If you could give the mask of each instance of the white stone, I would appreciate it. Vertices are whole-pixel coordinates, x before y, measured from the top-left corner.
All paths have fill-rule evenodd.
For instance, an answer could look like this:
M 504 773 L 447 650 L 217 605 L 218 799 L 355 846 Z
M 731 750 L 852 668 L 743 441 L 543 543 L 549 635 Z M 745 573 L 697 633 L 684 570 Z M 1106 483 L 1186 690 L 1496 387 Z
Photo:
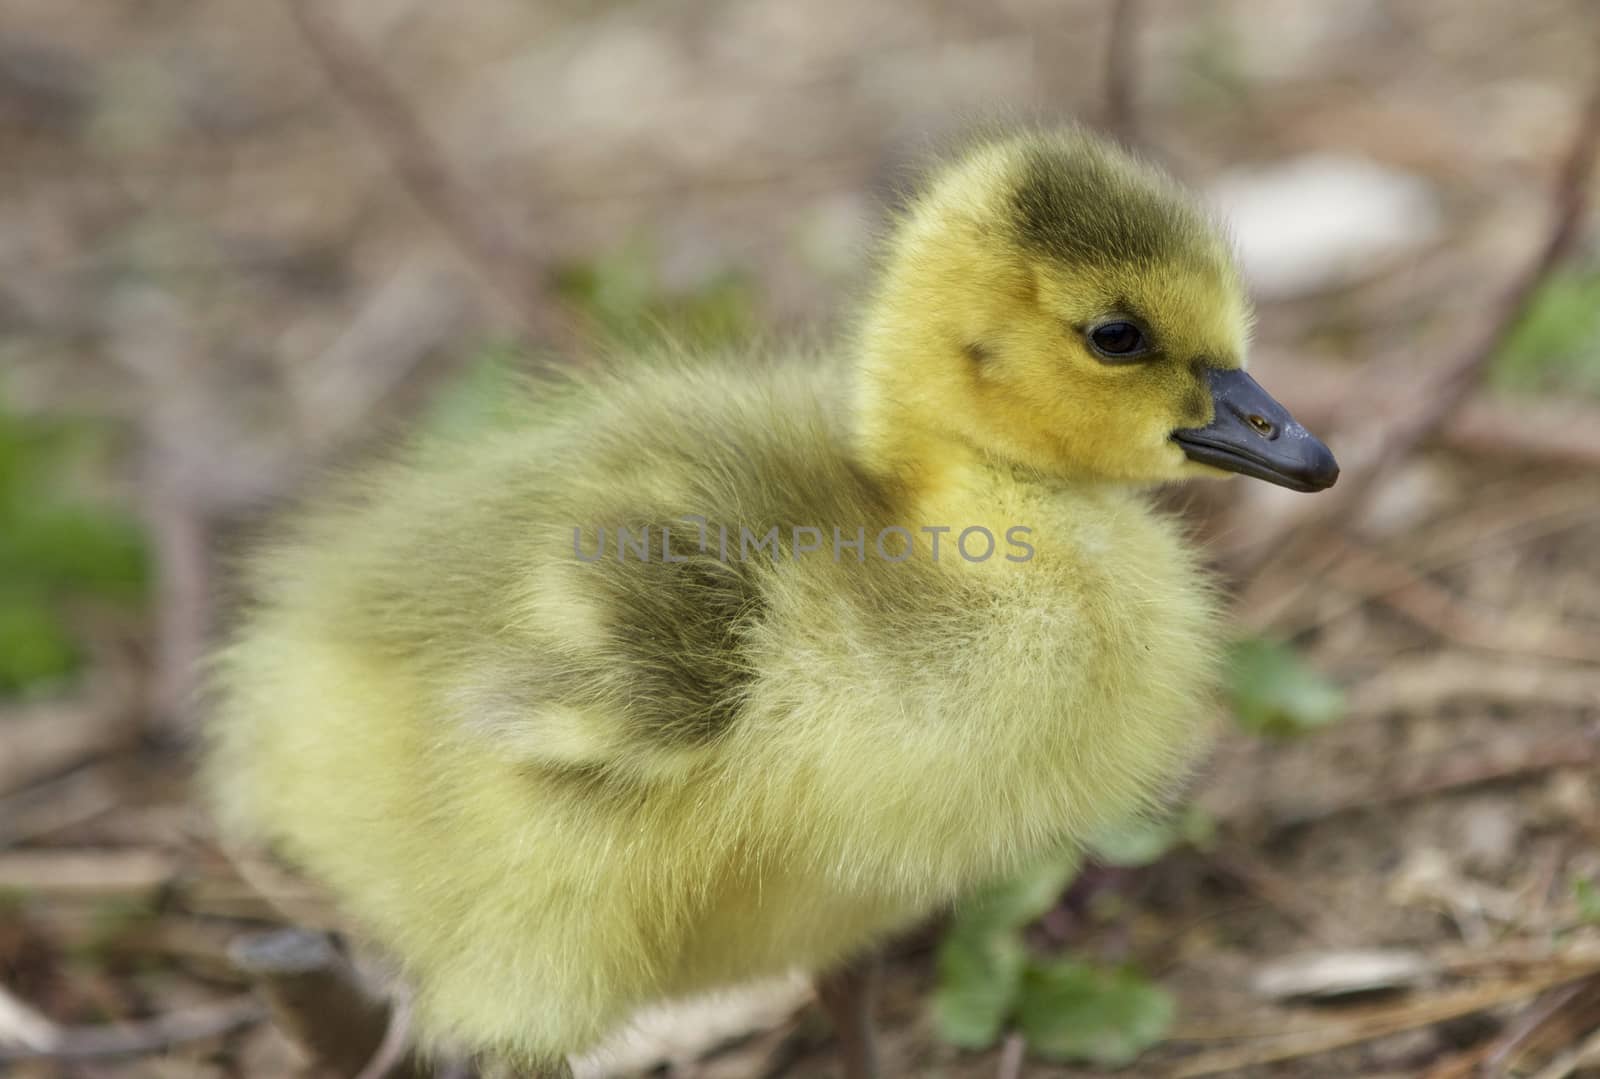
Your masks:
M 1440 231 L 1439 205 L 1431 186 L 1422 178 L 1362 158 L 1316 153 L 1260 168 L 1230 172 L 1212 186 L 1211 201 L 1223 214 L 1236 241 L 1246 275 L 1259 295 L 1280 298 L 1346 285 L 1386 268 L 1398 257 L 1421 248 Z

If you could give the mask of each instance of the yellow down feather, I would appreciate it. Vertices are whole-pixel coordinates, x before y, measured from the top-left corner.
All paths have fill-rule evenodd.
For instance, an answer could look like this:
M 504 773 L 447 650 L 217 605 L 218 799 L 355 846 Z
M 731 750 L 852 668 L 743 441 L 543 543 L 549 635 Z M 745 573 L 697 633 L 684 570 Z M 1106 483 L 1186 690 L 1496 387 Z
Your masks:
M 936 173 L 895 225 L 857 335 L 832 352 L 638 356 L 531 387 L 515 421 L 449 441 L 434 438 L 349 477 L 294 516 L 254 562 L 254 600 L 216 661 L 207 782 L 229 836 L 271 847 L 328 890 L 364 939 L 392 959 L 413 991 L 426 1040 L 545 1063 L 592 1046 L 642 1005 L 792 969 L 827 970 L 979 886 L 1067 846 L 1168 791 L 1202 739 L 1221 626 L 1216 602 L 1177 526 L 1148 505 L 1144 487 L 1212 470 L 1187 461 L 1168 436 L 1212 418 L 1201 367 L 1240 367 L 1249 317 L 1225 244 L 1171 180 L 1089 136 L 1071 131 L 986 141 Z M 1088 351 L 1076 326 L 1126 306 L 1144 313 L 1165 354 L 1148 365 L 1109 365 Z M 610 545 L 619 529 L 667 531 L 674 560 L 618 556 Z M 736 557 L 740 527 L 760 536 L 776 525 L 779 556 Z M 981 562 L 961 556 L 959 534 L 975 525 L 989 529 L 997 549 Z M 736 537 L 730 558 L 717 551 L 722 528 Z

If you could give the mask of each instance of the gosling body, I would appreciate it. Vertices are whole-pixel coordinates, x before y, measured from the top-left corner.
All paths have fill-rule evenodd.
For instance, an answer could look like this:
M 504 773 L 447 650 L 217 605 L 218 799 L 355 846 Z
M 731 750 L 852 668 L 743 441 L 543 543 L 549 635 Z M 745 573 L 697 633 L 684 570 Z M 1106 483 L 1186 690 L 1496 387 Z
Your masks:
M 1220 630 L 1217 602 L 1176 524 L 1150 508 L 1143 487 L 1216 469 L 1192 460 L 1172 432 L 1216 427 L 1207 372 L 1240 369 L 1247 316 L 1224 244 L 1169 181 L 1079 132 L 987 142 L 939 175 L 898 226 L 856 343 L 831 355 L 643 356 L 532 386 L 511 423 L 451 443 L 435 438 L 356 476 L 297 516 L 256 562 L 255 603 L 218 661 L 208 776 L 229 834 L 270 845 L 330 891 L 357 932 L 394 959 L 413 993 L 426 1039 L 540 1063 L 590 1048 L 644 1005 L 788 970 L 829 971 L 961 895 L 1161 798 L 1201 743 Z M 1141 368 L 1093 353 L 1079 324 L 1132 319 L 1169 354 Z M 1072 248 L 1076 215 L 1111 210 L 1105 234 Z

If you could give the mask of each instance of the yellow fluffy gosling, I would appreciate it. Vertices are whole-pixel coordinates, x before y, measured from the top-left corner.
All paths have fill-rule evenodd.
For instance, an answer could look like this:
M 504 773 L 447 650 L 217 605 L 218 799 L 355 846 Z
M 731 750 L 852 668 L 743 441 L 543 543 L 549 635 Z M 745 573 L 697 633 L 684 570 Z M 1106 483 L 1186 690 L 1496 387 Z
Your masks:
M 987 141 L 936 173 L 894 227 L 858 336 L 834 355 L 642 356 L 532 388 L 519 421 L 449 443 L 425 442 L 313 503 L 257 561 L 256 602 L 218 661 L 208 780 L 230 834 L 270 845 L 335 896 L 350 924 L 404 972 L 427 1044 L 463 1048 L 552 1076 L 647 1004 L 795 969 L 821 974 L 852 1078 L 874 1074 L 855 962 L 885 936 L 1160 796 L 1197 749 L 1224 621 L 1179 527 L 1149 506 L 1147 487 L 1231 470 L 1307 492 L 1334 483 L 1334 458 L 1243 371 L 1250 312 L 1226 243 L 1189 195 L 1162 174 L 1087 133 L 1071 131 Z

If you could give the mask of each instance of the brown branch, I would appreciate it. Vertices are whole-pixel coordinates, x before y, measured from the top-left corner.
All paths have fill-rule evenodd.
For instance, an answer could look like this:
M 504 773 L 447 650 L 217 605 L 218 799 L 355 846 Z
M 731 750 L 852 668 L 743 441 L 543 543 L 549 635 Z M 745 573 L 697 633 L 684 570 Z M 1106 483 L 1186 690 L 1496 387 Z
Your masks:
M 997 1070 L 997 1079 L 1020 1079 L 1026 1051 L 1026 1041 L 1022 1034 L 1014 1031 L 1006 1036 L 1003 1043 Z
M 1245 845 L 1234 843 L 1222 843 L 1208 853 L 1208 860 L 1214 867 L 1255 893 L 1288 921 L 1324 945 L 1342 945 L 1361 940 L 1361 935 L 1330 909 L 1314 901 L 1289 877 L 1279 872 Z
M 148 510 L 157 563 L 156 650 L 151 712 L 157 721 L 180 730 L 192 730 L 195 724 L 194 703 L 198 688 L 198 672 L 202 669 L 212 607 L 213 577 L 210 550 L 211 521 L 197 499 L 174 478 L 186 471 L 180 466 L 157 465 L 148 482 L 161 493 L 152 498 Z
M 1326 821 L 1345 814 L 1396 806 L 1480 785 L 1508 781 L 1562 768 L 1593 768 L 1600 764 L 1600 731 L 1592 730 L 1572 736 L 1553 738 L 1506 753 L 1476 748 L 1458 752 L 1440 760 L 1427 762 L 1422 769 L 1406 774 L 1379 777 L 1373 785 L 1341 792 L 1334 800 L 1284 805 L 1254 805 L 1234 818 L 1237 824 L 1248 829 L 1264 822 L 1268 831 L 1280 831 Z
M 1339 554 L 1324 573 L 1338 586 L 1350 588 L 1359 595 L 1369 597 L 1444 638 L 1469 647 L 1494 652 L 1592 664 L 1600 663 L 1600 638 L 1558 623 L 1533 625 L 1505 618 L 1459 597 L 1446 588 L 1371 547 L 1331 532 L 1325 539 Z
M 1105 89 L 1105 126 L 1122 141 L 1131 145 L 1138 141 L 1138 119 L 1135 95 L 1138 79 L 1138 33 L 1141 11 L 1140 0 L 1112 0 L 1112 6 L 1106 52 Z
M 1519 395 L 1512 400 L 1480 390 L 1472 394 L 1425 439 L 1426 443 L 1462 452 L 1504 455 L 1535 463 L 1600 469 L 1600 409 L 1582 400 L 1541 395 Z M 1297 418 L 1313 429 L 1329 427 L 1358 402 L 1411 400 L 1423 392 L 1423 382 L 1406 370 L 1407 366 L 1399 356 L 1385 355 L 1379 362 L 1380 370 L 1353 369 L 1284 354 L 1268 353 L 1256 357 L 1251 371 L 1280 397 Z M 1328 495 L 1306 501 L 1305 505 L 1318 505 Z
M 1577 1072 L 1580 1067 L 1591 1066 L 1600 1060 L 1600 1029 L 1596 1029 L 1583 1038 L 1574 1046 L 1559 1054 L 1542 1070 L 1532 1075 L 1529 1079 L 1566 1079 Z
M 1537 293 L 1576 244 L 1589 204 L 1591 180 L 1600 143 L 1600 82 L 1596 80 L 1569 146 L 1551 196 L 1551 220 L 1542 243 L 1522 271 L 1515 276 L 1496 305 L 1490 322 L 1457 357 L 1423 378 L 1406 396 L 1417 403 L 1410 410 L 1350 441 L 1363 448 L 1355 460 L 1346 460 L 1346 474 L 1334 491 L 1306 502 L 1304 511 L 1286 516 L 1251 542 L 1249 551 L 1276 550 L 1282 558 L 1293 545 L 1285 542 L 1293 533 L 1338 519 L 1352 520 L 1375 490 L 1377 481 L 1450 421 L 1480 382 L 1487 367 L 1521 323 Z
M 326 934 L 290 929 L 252 935 L 236 941 L 229 951 L 235 967 L 253 979 L 277 1027 L 313 1060 L 341 1075 L 386 1075 L 393 1079 L 423 1079 L 431 1070 L 411 1055 L 398 1051 L 391 1030 L 393 1015 L 390 1006 L 370 994 L 354 967 Z
M 1377 461 L 1345 497 L 1353 502 L 1366 495 L 1387 464 L 1406 458 L 1455 411 L 1480 381 L 1484 371 L 1522 321 L 1544 283 L 1575 246 L 1589 203 L 1589 187 L 1600 145 L 1600 82 L 1593 88 L 1569 148 L 1552 195 L 1552 221 L 1544 241 L 1529 264 L 1512 283 L 1499 303 L 1497 316 L 1478 341 L 1431 379 L 1419 407 L 1396 423 L 1384 436 Z
M 1194 1055 L 1178 1062 L 1170 1074 L 1176 1079 L 1196 1079 L 1203 1076 L 1233 1074 L 1248 1068 L 1306 1058 L 1484 1011 L 1523 999 L 1584 975 L 1563 968 L 1551 973 L 1540 972 L 1528 978 L 1464 988 L 1419 1000 L 1406 1000 L 1397 1005 L 1348 1010 L 1336 1018 L 1268 1040 L 1266 1044 L 1226 1048 Z
M 7 795 L 66 772 L 92 758 L 115 751 L 135 740 L 139 734 L 138 712 L 131 687 L 108 687 L 122 690 L 120 699 L 110 693 L 94 692 L 85 700 L 40 702 L 0 713 L 0 795 Z
M 1432 523 L 1421 536 L 1408 537 L 1407 546 L 1416 553 L 1408 556 L 1401 584 L 1520 547 L 1600 519 L 1600 479 L 1586 473 L 1568 481 L 1529 488 L 1525 483 L 1515 497 L 1499 499 L 1489 494 L 1465 511 Z M 1365 584 L 1344 576 L 1337 592 L 1327 592 L 1321 586 L 1346 551 L 1331 532 L 1322 546 L 1304 544 L 1303 556 L 1291 566 L 1278 565 L 1273 572 L 1256 575 L 1241 592 L 1237 604 L 1239 618 L 1249 626 L 1291 636 L 1311 628 L 1325 626 L 1379 598 L 1389 582 L 1373 576 Z M 1561 634 L 1572 637 L 1576 631 L 1564 629 Z M 1600 431 L 1599 413 L 1593 419 Z M 1305 602 L 1315 594 L 1316 604 Z M 1600 455 L 1593 464 L 1600 469 Z M 1462 683 L 1482 680 L 1467 678 Z
M 1593 1031 L 1600 1018 L 1600 976 L 1592 975 L 1580 981 L 1551 991 L 1527 1009 L 1496 1043 L 1493 1051 L 1483 1060 L 1482 1073 L 1487 1079 L 1504 1079 L 1513 1073 L 1511 1069 L 1528 1051 L 1540 1048 L 1555 1048 Z
M 260 1004 L 248 997 L 241 997 L 212 1006 L 170 1013 L 139 1022 L 87 1027 L 51 1027 L 43 1045 L 0 1048 L 0 1064 L 33 1060 L 80 1060 L 161 1053 L 180 1045 L 212 1039 L 259 1021 L 263 1013 Z
M 116 896 L 149 896 L 168 886 L 179 876 L 180 860 L 166 852 L 154 849 L 63 849 L 19 850 L 0 853 L 0 892 L 30 893 L 57 898 L 102 898 Z
M 1464 702 L 1505 703 L 1538 709 L 1558 708 L 1587 709 L 1600 700 L 1600 671 L 1590 664 L 1534 664 L 1521 657 L 1494 658 L 1472 653 L 1446 652 L 1411 658 L 1395 657 L 1351 689 L 1347 710 L 1351 719 L 1376 718 L 1392 715 L 1425 713 L 1438 710 L 1448 704 Z
M 119 771 L 114 763 L 107 762 L 80 768 L 59 778 L 7 795 L 0 785 L 0 851 L 8 848 L 93 819 L 124 805 L 125 793 L 117 782 Z M 0 728 L 6 722 L 0 718 Z
M 327 0 L 285 0 L 294 25 L 329 81 L 354 112 L 382 152 L 395 176 L 415 201 L 440 226 L 464 256 L 509 305 L 532 341 L 558 340 L 562 320 L 547 302 L 546 273 L 541 259 L 514 238 L 513 230 L 453 171 L 439 145 L 430 137 L 401 93 L 330 12 Z

